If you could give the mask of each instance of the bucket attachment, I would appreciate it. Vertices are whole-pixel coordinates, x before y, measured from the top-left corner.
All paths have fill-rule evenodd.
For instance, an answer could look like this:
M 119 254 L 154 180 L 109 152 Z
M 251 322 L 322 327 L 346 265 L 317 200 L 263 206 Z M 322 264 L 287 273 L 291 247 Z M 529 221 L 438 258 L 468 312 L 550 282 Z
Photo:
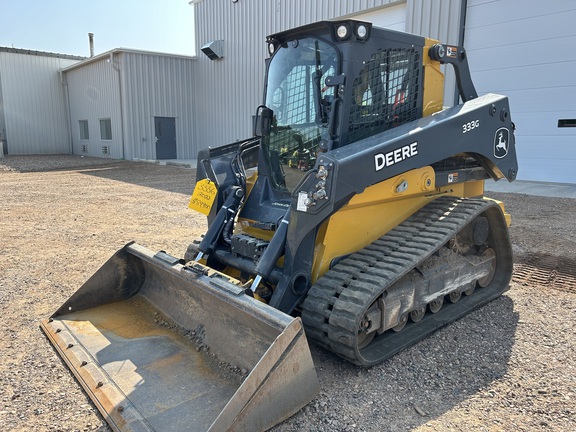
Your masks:
M 109 424 L 115 431 L 261 431 L 269 428 L 292 415 L 317 395 L 319 386 L 305 335 L 299 318 L 293 318 L 246 295 L 242 288 L 200 266 L 187 267 L 179 260 L 163 252 L 155 253 L 132 242 L 117 252 L 50 318 L 41 324 L 43 330 Z

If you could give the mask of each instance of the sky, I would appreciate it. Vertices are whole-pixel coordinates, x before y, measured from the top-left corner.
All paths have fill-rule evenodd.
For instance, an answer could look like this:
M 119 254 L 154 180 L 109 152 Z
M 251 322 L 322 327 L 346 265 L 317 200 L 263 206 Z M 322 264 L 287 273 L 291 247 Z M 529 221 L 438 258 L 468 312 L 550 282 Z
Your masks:
M 185 55 L 195 55 L 194 30 L 194 10 L 187 0 L 0 0 L 0 46 L 82 56 L 90 56 L 88 32 L 94 33 L 94 46 L 96 55 L 115 48 L 125 48 Z

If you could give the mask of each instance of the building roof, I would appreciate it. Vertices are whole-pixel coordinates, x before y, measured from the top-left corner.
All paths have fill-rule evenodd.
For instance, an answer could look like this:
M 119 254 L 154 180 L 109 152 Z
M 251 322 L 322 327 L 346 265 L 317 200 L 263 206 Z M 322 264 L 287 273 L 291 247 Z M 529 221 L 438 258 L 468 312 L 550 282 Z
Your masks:
M 116 48 L 105 52 L 88 58 L 82 58 L 84 61 L 79 62 L 62 69 L 60 70 L 63 72 L 67 72 L 74 69 L 79 68 L 91 63 L 101 60 L 105 59 L 110 56 L 117 53 L 132 53 L 137 54 L 158 56 L 162 57 L 179 58 L 190 60 L 195 60 L 198 58 L 195 56 L 190 56 L 158 52 L 123 48 Z
M 21 49 L 8 47 L 0 47 L 0 52 L 5 52 L 19 54 L 29 55 L 33 56 L 52 57 L 64 59 L 77 60 L 85 60 L 87 57 L 57 53 L 38 51 L 25 49 Z

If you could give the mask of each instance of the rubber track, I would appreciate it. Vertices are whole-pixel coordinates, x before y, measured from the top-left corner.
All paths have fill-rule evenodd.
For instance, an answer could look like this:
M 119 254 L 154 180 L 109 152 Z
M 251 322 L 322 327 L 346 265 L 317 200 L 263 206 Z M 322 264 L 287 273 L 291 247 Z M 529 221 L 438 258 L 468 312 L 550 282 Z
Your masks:
M 453 316 L 440 318 L 446 306 L 438 314 L 426 314 L 425 318 L 417 324 L 410 324 L 399 333 L 387 332 L 377 337 L 367 348 L 373 352 L 366 359 L 356 347 L 359 324 L 367 308 L 391 286 L 424 261 L 453 237 L 466 225 L 489 208 L 497 206 L 495 202 L 479 199 L 468 199 L 449 197 L 440 197 L 427 205 L 385 235 L 363 249 L 351 255 L 323 275 L 310 290 L 303 304 L 302 318 L 307 336 L 312 338 L 324 347 L 355 364 L 367 366 L 379 363 L 406 347 L 411 345 L 449 322 L 476 308 L 479 304 L 468 306 L 464 312 Z M 475 294 L 450 307 L 455 306 L 473 298 Z M 378 343 L 382 345 L 374 355 L 374 345 Z M 485 303 L 502 292 L 498 292 L 491 299 L 483 299 Z

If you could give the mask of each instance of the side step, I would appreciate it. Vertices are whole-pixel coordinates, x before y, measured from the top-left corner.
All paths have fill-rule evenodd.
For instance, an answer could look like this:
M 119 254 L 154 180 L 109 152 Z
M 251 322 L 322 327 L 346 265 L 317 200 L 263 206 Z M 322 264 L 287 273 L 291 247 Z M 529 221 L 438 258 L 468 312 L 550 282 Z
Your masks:
M 237 430 L 263 431 L 291 416 L 317 395 L 319 386 L 305 335 L 299 318 L 293 318 L 247 296 L 241 288 L 219 277 L 209 277 L 207 272 L 191 270 L 175 258 L 162 252 L 156 254 L 137 244 L 128 244 L 111 258 L 51 317 L 41 324 L 42 329 L 114 431 L 214 431 Z

